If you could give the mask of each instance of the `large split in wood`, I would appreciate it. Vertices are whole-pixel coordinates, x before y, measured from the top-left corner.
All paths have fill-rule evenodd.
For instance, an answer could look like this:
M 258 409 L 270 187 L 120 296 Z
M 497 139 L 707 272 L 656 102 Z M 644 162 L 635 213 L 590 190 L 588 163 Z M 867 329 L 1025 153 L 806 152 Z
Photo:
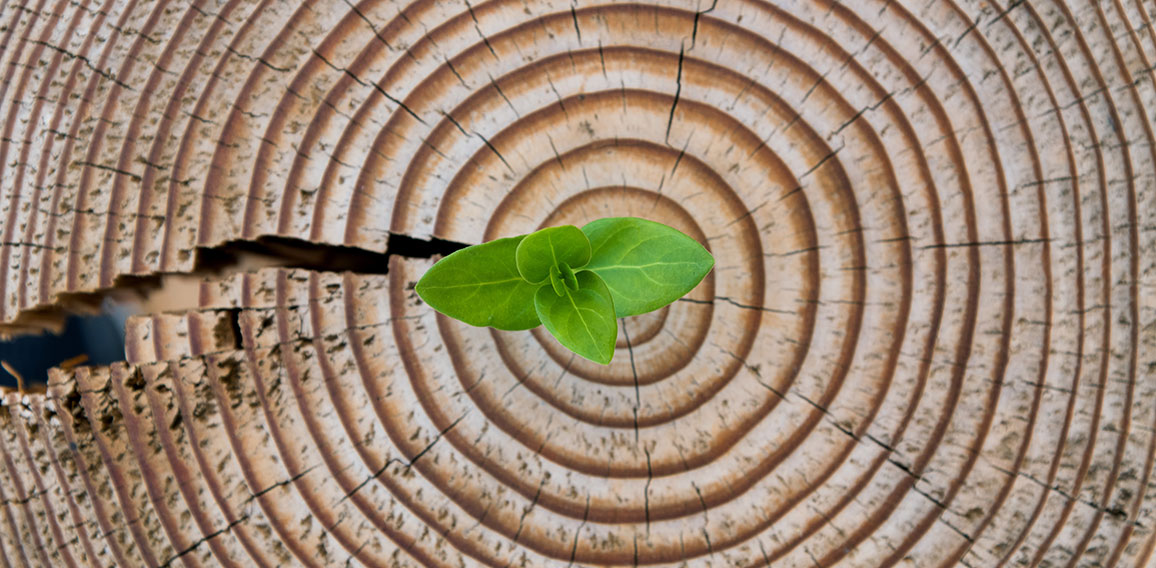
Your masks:
M 130 322 L 124 364 L 53 371 L 47 394 L 8 393 L 0 410 L 0 560 L 7 566 L 915 566 L 1153 566 L 1156 543 L 1156 10 L 1146 0 L 698 2 L 423 1 L 215 2 L 12 0 L 0 4 L 0 324 L 18 326 L 131 278 L 197 272 L 197 257 L 232 243 L 306 241 L 362 262 L 234 272 L 206 279 L 182 310 L 141 315 Z M 691 295 L 658 312 L 624 320 L 614 364 L 603 367 L 574 357 L 546 334 L 472 328 L 431 312 L 411 289 L 432 260 L 383 255 L 399 238 L 477 243 L 546 226 L 625 214 L 663 221 L 703 241 L 717 258 L 716 269 Z

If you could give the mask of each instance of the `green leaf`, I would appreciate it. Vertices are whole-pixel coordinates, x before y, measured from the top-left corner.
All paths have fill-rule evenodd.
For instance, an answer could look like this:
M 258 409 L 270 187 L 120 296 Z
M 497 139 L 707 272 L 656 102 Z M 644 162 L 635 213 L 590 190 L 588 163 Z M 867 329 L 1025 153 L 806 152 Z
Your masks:
M 524 240 L 518 245 L 516 253 L 517 269 L 524 279 L 532 283 L 541 283 L 547 279 L 550 273 L 550 268 L 564 263 L 573 268 L 585 266 L 591 257 L 591 245 L 585 234 L 575 226 L 566 225 L 543 229 L 525 236 Z
M 611 292 L 617 318 L 641 314 L 660 308 L 678 299 L 696 287 L 714 265 L 714 258 L 701 244 L 678 230 L 660 223 L 633 217 L 599 219 L 584 226 L 582 230 L 590 240 L 592 251 L 591 261 L 583 268 L 598 274 Z
M 599 277 L 592 272 L 584 271 L 576 274 L 578 287 L 576 291 L 563 286 L 564 294 L 559 296 L 551 286 L 541 286 L 534 298 L 534 305 L 541 321 L 549 332 L 564 346 L 581 356 L 601 364 L 608 364 L 613 356 L 617 333 L 617 323 L 615 319 L 613 302 L 609 290 Z
M 549 270 L 549 281 L 557 296 L 563 296 L 565 292 L 565 288 L 560 271 L 558 266 L 551 266 Z
M 566 286 L 572 290 L 578 290 L 578 283 L 575 272 L 573 271 L 569 265 L 564 263 L 559 267 L 560 277 Z
M 496 240 L 457 251 L 440 260 L 426 272 L 416 285 L 416 291 L 425 302 L 439 312 L 474 326 L 488 326 L 509 331 L 531 329 L 540 323 L 534 308 L 534 294 L 538 287 L 525 281 L 518 272 L 515 260 L 515 253 L 524 236 Z

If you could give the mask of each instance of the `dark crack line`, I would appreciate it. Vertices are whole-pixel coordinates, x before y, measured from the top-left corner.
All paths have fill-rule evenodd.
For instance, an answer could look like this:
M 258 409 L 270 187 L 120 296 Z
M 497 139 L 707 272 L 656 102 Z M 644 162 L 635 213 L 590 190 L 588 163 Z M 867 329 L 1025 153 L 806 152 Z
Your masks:
M 491 84 L 513 112 L 517 118 L 521 118 L 521 114 L 518 110 L 512 103 L 492 74 L 489 78 Z M 557 154 L 557 150 L 555 148 L 555 154 Z
M 781 253 L 773 253 L 775 252 L 764 253 L 764 256 L 769 257 L 777 257 L 782 258 L 805 253 L 817 252 L 829 247 L 825 245 L 817 245 Z M 905 238 L 895 239 L 885 239 L 877 242 L 888 242 L 894 240 L 903 240 L 911 238 L 906 236 Z
M 693 49 L 696 45 L 697 36 L 700 20 L 702 16 L 711 12 L 717 7 L 718 0 L 714 0 L 708 9 L 701 11 L 696 11 L 693 22 L 691 42 L 691 49 Z
M 448 68 L 458 80 L 461 85 L 468 91 L 472 90 L 469 84 L 467 84 L 461 74 L 457 70 L 450 59 L 443 55 L 444 62 Z
M 355 14 L 373 31 L 376 38 L 389 49 L 396 52 L 397 48 L 389 43 L 384 37 L 382 37 L 378 28 L 360 9 L 358 5 L 348 0 L 344 0 L 345 3 L 351 10 Z
M 723 228 L 728 228 L 732 226 L 737 223 L 749 218 L 756 212 L 769 203 L 769 201 L 765 201 L 754 207 L 748 210 L 743 214 L 729 222 Z
M 510 164 L 499 150 L 484 136 L 476 131 L 472 131 L 473 135 L 478 137 L 501 161 L 510 171 L 512 173 L 516 173 L 515 169 Z
M 398 464 L 406 469 L 410 469 L 416 464 L 418 460 L 433 448 L 443 437 L 460 423 L 468 414 L 468 412 L 456 419 L 444 429 L 439 432 L 432 440 L 409 461 L 397 458 L 390 458 L 382 467 L 360 483 L 351 490 L 338 501 L 338 505 L 354 495 L 372 481 L 378 478 L 387 471 L 391 465 Z
M 1138 519 L 1129 520 L 1127 513 L 1123 509 L 1116 507 L 1103 507 L 1093 501 L 1081 499 L 1061 489 L 1058 484 L 1051 486 L 1025 471 L 1012 471 L 992 463 L 988 463 L 992 468 L 1011 477 L 1017 476 L 1025 478 L 1046 490 L 1057 494 L 1069 501 L 1085 505 L 1100 513 L 1109 515 L 1122 523 L 1140 528 L 1146 528 Z
M 288 67 L 279 67 L 274 65 L 262 57 L 249 55 L 238 51 L 230 45 L 226 45 L 226 50 L 230 53 L 245 60 L 258 63 L 274 71 L 281 73 L 292 71 L 292 68 Z
M 28 504 L 32 501 L 44 495 L 49 494 L 49 491 L 43 491 L 33 488 L 24 498 L 13 498 L 0 500 L 0 505 L 8 506 L 9 505 L 19 505 L 23 506 Z
M 572 4 L 570 8 L 570 12 L 572 17 L 573 25 L 575 31 L 577 36 L 578 43 L 581 44 L 582 42 L 582 36 L 576 11 L 576 7 Z
M 622 318 L 623 332 L 627 344 L 633 378 L 635 398 L 635 402 L 632 409 L 633 415 L 633 422 L 635 437 L 635 444 L 639 444 L 639 438 L 638 413 L 641 405 L 640 398 L 640 390 L 634 355 L 631 341 L 627 327 L 625 318 Z
M 987 24 L 988 29 L 1008 15 L 1011 11 L 1018 7 L 1026 1 L 1024 0 L 1016 0 L 1001 11 L 989 22 Z
M 333 63 L 315 49 L 311 53 L 332 69 L 345 74 L 360 85 L 364 87 L 372 88 L 392 103 L 396 105 L 424 126 L 430 126 L 417 113 L 401 100 L 391 95 L 376 82 L 365 81 L 348 70 Z
M 646 536 L 649 541 L 650 535 L 650 522 L 649 499 L 649 494 L 651 483 L 653 479 L 651 456 L 649 448 L 643 448 L 647 462 L 647 480 L 644 489 L 644 512 L 645 518 Z
M 546 133 L 547 138 L 554 155 L 556 161 L 563 171 L 568 170 L 557 148 L 554 140 L 550 134 Z
M 590 510 L 590 497 L 588 493 L 586 500 L 586 506 L 582 522 L 575 531 L 570 557 L 568 568 L 573 566 L 576 559 L 578 543 L 582 531 L 587 524 Z
M 511 173 L 515 173 L 515 171 L 506 159 L 486 137 L 476 131 L 472 130 L 467 132 L 463 126 L 449 113 L 442 111 L 442 116 L 458 129 L 462 135 L 469 137 L 475 137 L 479 139 L 498 157 Z M 433 149 L 447 159 L 450 159 L 439 150 L 435 148 Z M 555 153 L 557 156 L 557 151 L 555 147 Z
M 121 175 L 127 176 L 135 182 L 139 183 L 142 181 L 142 177 L 132 172 L 105 165 L 87 161 L 80 161 L 73 162 L 73 166 L 85 166 L 112 172 Z
M 524 510 L 520 518 L 518 528 L 512 539 L 513 543 L 517 543 L 521 533 L 524 528 L 524 522 L 526 518 L 535 507 L 539 500 L 542 493 L 542 490 L 546 483 L 547 478 L 544 476 L 540 481 L 536 492 L 530 504 Z
M 876 110 L 892 98 L 896 93 L 896 91 L 890 91 L 874 104 L 865 106 L 857 111 L 853 116 L 843 123 L 832 133 L 827 137 L 829 138 L 838 135 L 846 128 L 854 123 L 867 112 Z
M 985 13 L 980 13 L 972 22 L 954 41 L 952 45 L 952 50 L 957 49 L 960 43 L 973 31 L 977 28 Z
M 821 412 L 825 417 L 828 423 L 854 440 L 858 443 L 863 443 L 864 438 L 878 445 L 890 454 L 897 454 L 895 448 L 881 441 L 877 438 L 869 434 L 865 434 L 861 437 L 857 435 L 847 427 L 839 423 L 829 409 L 798 392 L 793 392 L 796 396 L 808 403 Z M 908 465 L 900 461 L 891 455 L 887 455 L 886 461 L 908 475 L 911 479 L 911 490 L 927 499 L 944 512 L 951 510 L 947 505 L 927 491 L 919 488 L 916 484 L 925 480 L 920 473 L 916 472 Z M 974 542 L 973 537 L 954 526 L 943 518 L 942 513 L 938 519 L 970 543 Z
M 185 549 L 170 557 L 161 564 L 159 568 L 167 568 L 171 566 L 173 562 L 193 551 L 201 545 L 206 543 L 210 540 L 229 531 L 235 526 L 249 519 L 248 514 L 244 514 L 222 528 L 207 535 L 195 542 Z
M 470 134 L 464 128 L 451 114 L 441 110 L 440 114 L 454 126 L 458 129 L 461 134 L 468 137 Z
M 285 480 L 277 482 L 250 495 L 242 504 L 242 506 L 246 505 L 268 493 L 276 488 L 285 486 L 295 482 L 319 466 L 313 465 L 296 474 Z
M 62 252 L 68 248 L 67 246 L 51 247 L 37 243 L 15 242 L 6 241 L 0 242 L 0 246 L 19 247 L 25 247 L 46 250 L 52 250 Z
M 678 169 L 678 168 L 686 154 L 690 142 L 689 137 L 680 150 L 672 167 L 669 174 L 671 178 L 673 178 Z M 665 176 L 663 179 L 665 180 Z M 668 129 L 669 132 L 669 126 Z
M 834 149 L 826 155 L 813 166 L 798 177 L 800 182 L 818 169 L 842 150 L 843 146 Z
M 717 301 L 723 301 L 742 309 L 749 309 L 785 315 L 795 315 L 796 311 L 743 304 L 725 296 L 717 296 L 712 300 L 701 300 L 689 298 L 680 298 L 679 301 L 697 304 L 710 305 Z
M 466 6 L 474 25 L 475 30 L 484 44 L 492 55 L 497 59 L 498 55 L 481 29 L 480 24 L 477 18 L 473 5 L 467 0 L 465 2 Z
M 683 68 L 685 56 L 685 50 L 684 46 L 680 45 L 680 49 L 678 61 L 678 65 L 676 79 L 676 89 L 670 111 L 664 140 L 669 145 L 669 138 L 672 127 L 676 109 L 681 96 Z
M 604 48 L 600 38 L 598 45 L 598 51 L 600 59 L 602 72 L 604 78 L 608 78 L 608 74 L 605 61 Z
M 97 68 L 86 56 L 72 53 L 64 49 L 47 42 L 41 40 L 29 39 L 29 43 L 43 46 L 58 52 L 68 57 L 79 60 L 92 71 L 123 88 L 135 92 L 134 88 L 115 77 L 111 72 Z
M 1040 244 L 1049 243 L 1054 240 L 1050 238 L 1026 238 L 1028 239 L 1008 240 L 982 241 L 955 243 L 939 243 L 923 246 L 922 249 L 927 250 L 931 249 L 954 248 L 990 246 L 1011 246 L 1027 244 Z
M 691 485 L 697 495 L 702 511 L 704 521 L 703 530 L 705 534 L 705 528 L 709 523 L 708 505 L 706 504 L 705 499 L 700 488 L 695 481 L 691 480 Z M 708 550 L 710 546 L 708 540 Z

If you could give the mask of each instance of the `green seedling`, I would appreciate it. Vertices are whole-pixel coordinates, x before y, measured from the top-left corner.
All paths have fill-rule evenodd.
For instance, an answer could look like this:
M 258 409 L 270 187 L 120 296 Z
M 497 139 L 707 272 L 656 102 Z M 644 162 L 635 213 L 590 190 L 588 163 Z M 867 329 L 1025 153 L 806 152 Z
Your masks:
M 427 304 L 443 314 L 475 326 L 487 326 L 510 331 L 531 329 L 541 324 L 565 347 L 585 358 L 605 365 L 611 361 L 617 336 L 616 319 L 653 311 L 674 302 L 697 286 L 714 265 L 714 257 L 697 241 L 673 228 L 660 223 L 632 217 L 602 218 L 580 228 L 570 225 L 543 229 L 527 235 L 501 239 L 455 251 L 432 266 L 416 285 L 416 291 Z

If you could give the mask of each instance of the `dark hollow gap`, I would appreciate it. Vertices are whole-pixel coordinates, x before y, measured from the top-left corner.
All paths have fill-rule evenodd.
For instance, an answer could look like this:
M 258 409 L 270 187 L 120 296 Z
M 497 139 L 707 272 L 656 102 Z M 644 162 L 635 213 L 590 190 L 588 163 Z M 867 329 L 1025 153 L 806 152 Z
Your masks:
M 350 271 L 365 274 L 387 274 L 390 256 L 413 258 L 430 258 L 436 255 L 447 255 L 469 245 L 435 238 L 428 241 L 391 233 L 387 249 L 384 253 L 348 246 L 321 244 L 294 238 L 266 236 L 244 241 L 232 241 L 218 247 L 198 249 L 195 263 L 194 274 L 219 274 L 243 269 L 251 258 L 264 259 L 252 261 L 261 266 L 274 266 L 334 272 Z
M 13 330 L 23 327 L 23 333 L 13 338 L 0 340 L 0 359 L 21 375 L 27 388 L 46 383 L 48 369 L 72 361 L 79 365 L 105 365 L 125 360 L 125 323 L 130 314 L 156 311 L 146 307 L 145 298 L 165 287 L 167 274 L 148 275 L 125 275 L 117 278 L 112 289 L 89 293 L 62 294 L 56 306 L 24 312 L 16 321 Z M 282 237 L 260 237 L 254 240 L 229 242 L 217 247 L 197 249 L 192 273 L 176 275 L 183 278 L 218 277 L 264 267 L 281 267 L 333 272 L 347 271 L 368 274 L 386 274 L 391 257 L 424 258 L 450 254 L 469 245 L 440 239 L 424 240 L 391 233 L 386 252 L 377 252 L 353 247 L 319 244 L 299 239 Z M 232 334 L 235 347 L 242 348 L 238 309 L 228 320 L 230 329 L 221 331 Z M 0 386 L 17 387 L 16 378 L 0 367 Z
M 238 350 L 243 349 L 243 339 L 240 321 L 242 309 L 238 308 L 219 310 L 226 316 L 219 320 L 213 331 L 214 337 L 218 345 L 223 346 L 230 346 L 234 350 Z
M 132 311 L 128 306 L 106 298 L 97 314 L 67 314 L 58 333 L 47 332 L 17 336 L 0 342 L 0 360 L 22 377 L 25 386 L 33 390 L 46 383 L 48 369 L 71 362 L 77 365 L 108 365 L 125 359 L 125 321 Z M 6 369 L 0 369 L 0 386 L 17 388 L 17 379 Z
M 427 241 L 403 235 L 391 234 L 388 249 L 386 254 L 412 258 L 430 258 L 436 255 L 445 256 L 469 246 L 469 244 L 435 238 Z

